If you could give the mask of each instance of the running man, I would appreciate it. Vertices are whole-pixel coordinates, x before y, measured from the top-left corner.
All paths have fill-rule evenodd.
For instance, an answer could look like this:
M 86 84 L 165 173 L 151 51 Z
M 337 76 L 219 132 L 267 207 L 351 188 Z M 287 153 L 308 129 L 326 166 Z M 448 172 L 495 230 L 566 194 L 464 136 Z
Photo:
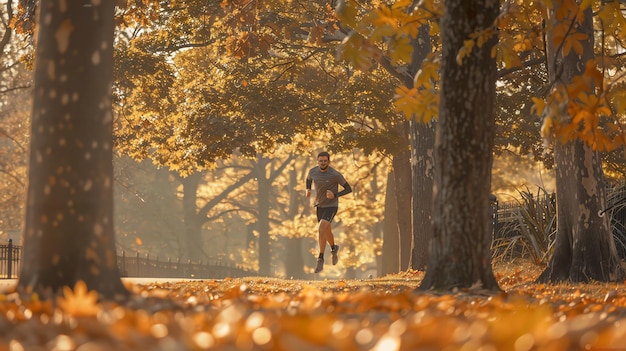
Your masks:
M 338 197 L 348 194 L 353 191 L 350 186 L 342 174 L 330 166 L 330 156 L 328 152 L 320 152 L 317 158 L 318 166 L 310 169 L 306 179 L 306 197 L 310 199 L 312 184 L 314 184 L 317 192 L 315 204 L 318 224 L 318 240 L 320 251 L 316 266 L 315 273 L 319 273 L 323 270 L 324 262 L 324 254 L 327 242 L 330 245 L 332 257 L 332 264 L 336 265 L 338 261 L 338 254 L 339 246 L 335 244 L 334 236 L 332 232 L 331 223 L 338 210 Z M 343 191 L 338 191 L 340 184 L 343 188 Z

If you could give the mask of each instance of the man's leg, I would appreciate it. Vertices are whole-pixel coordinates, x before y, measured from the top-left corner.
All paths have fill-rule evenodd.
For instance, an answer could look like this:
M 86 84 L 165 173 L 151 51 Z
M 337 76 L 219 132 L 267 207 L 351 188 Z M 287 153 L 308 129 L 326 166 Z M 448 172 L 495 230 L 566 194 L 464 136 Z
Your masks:
M 335 265 L 338 263 L 338 254 L 339 246 L 335 244 L 334 236 L 332 232 L 332 227 L 331 222 L 323 220 L 322 222 L 325 222 L 324 230 L 324 234 L 322 234 L 321 221 L 320 224 L 320 237 L 325 237 L 324 246 L 327 241 L 331 249 L 332 260 L 332 264 Z M 320 242 L 322 241 L 320 238 Z
M 331 224 L 327 219 L 322 219 L 319 223 L 319 229 L 318 241 L 320 249 L 320 253 L 324 253 L 327 242 L 331 247 L 334 245 L 334 236 L 332 232 Z
M 324 260 L 324 254 L 327 242 L 334 243 L 334 238 L 331 230 L 331 226 L 329 221 L 325 219 L 321 219 L 318 224 L 318 241 L 320 253 L 317 262 L 315 273 L 319 273 L 323 270 Z M 331 245 L 332 250 L 332 244 Z

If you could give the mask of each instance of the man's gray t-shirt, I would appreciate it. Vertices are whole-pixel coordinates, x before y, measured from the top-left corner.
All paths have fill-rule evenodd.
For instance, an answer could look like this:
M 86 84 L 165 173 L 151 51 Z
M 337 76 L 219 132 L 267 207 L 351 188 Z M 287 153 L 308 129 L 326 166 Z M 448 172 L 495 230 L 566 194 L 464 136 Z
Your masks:
M 329 200 L 326 196 L 326 191 L 330 190 L 335 194 L 339 193 L 338 186 L 346 184 L 346 181 L 342 174 L 337 171 L 333 168 L 329 166 L 326 172 L 322 172 L 318 165 L 309 171 L 307 178 L 307 180 L 312 180 L 316 190 L 316 205 L 323 208 L 332 207 L 338 207 L 338 197 Z

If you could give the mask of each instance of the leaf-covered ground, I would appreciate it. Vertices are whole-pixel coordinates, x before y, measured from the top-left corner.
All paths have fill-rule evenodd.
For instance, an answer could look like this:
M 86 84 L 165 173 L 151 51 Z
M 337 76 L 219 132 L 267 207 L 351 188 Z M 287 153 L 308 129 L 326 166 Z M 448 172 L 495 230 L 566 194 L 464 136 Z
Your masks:
M 80 284 L 55 301 L 41 301 L 35 297 L 25 298 L 10 293 L 0 295 L 0 351 L 39 350 L 278 350 L 486 350 L 626 350 L 626 288 L 625 284 L 545 285 L 532 283 L 541 269 L 523 262 L 513 262 L 496 266 L 494 270 L 504 292 L 495 294 L 477 289 L 447 294 L 414 292 L 422 277 L 422 272 L 409 272 L 377 279 L 359 280 L 308 281 L 253 278 L 138 284 L 127 284 L 133 295 L 127 306 L 97 302 L 95 294 Z

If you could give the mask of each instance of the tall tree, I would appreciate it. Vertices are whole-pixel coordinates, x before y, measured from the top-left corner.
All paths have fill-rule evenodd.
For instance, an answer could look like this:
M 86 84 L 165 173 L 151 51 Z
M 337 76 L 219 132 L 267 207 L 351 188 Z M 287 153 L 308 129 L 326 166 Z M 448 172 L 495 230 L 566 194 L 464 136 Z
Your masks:
M 556 170 L 557 231 L 553 254 L 549 264 L 538 280 L 544 282 L 572 281 L 577 282 L 622 280 L 625 275 L 618 256 L 610 229 L 608 216 L 599 215 L 606 206 L 606 189 L 603 174 L 600 153 L 579 139 L 562 138 L 556 141 L 554 147 Z M 548 45 L 549 72 L 555 90 L 561 90 L 570 99 L 582 103 L 591 96 L 583 91 L 592 94 L 602 86 L 588 70 L 594 69 L 594 40 L 592 8 L 569 0 L 555 1 Z M 577 118 L 564 113 L 578 110 L 575 105 L 562 101 L 567 108 L 560 117 L 564 119 L 573 119 Z M 566 45 L 568 38 L 581 39 L 580 46 Z M 572 30 L 566 37 L 560 35 L 565 30 Z M 578 95 L 574 92 L 584 90 Z
M 388 75 L 381 75 L 381 70 L 364 74 L 334 60 L 334 46 L 328 44 L 337 28 L 327 1 L 293 2 L 250 2 L 224 1 L 224 16 L 212 16 L 210 11 L 215 4 L 190 0 L 187 7 L 170 8 L 159 17 L 158 25 L 127 41 L 117 51 L 120 61 L 120 115 L 118 133 L 120 151 L 139 158 L 150 157 L 160 164 L 183 173 L 207 167 L 217 160 L 228 157 L 234 152 L 253 158 L 257 152 L 269 153 L 279 145 L 298 140 L 293 136 L 306 135 L 307 139 L 316 139 L 320 133 L 330 133 L 332 142 L 327 148 L 336 152 L 358 148 L 391 152 L 399 149 L 395 127 L 403 124 L 404 119 L 393 111 L 389 101 L 394 94 Z M 405 261 L 409 262 L 410 240 L 410 202 L 401 205 L 407 241 Z M 403 180 L 407 186 L 402 194 L 410 194 L 409 150 L 405 147 Z M 138 62 L 151 62 L 144 66 L 145 73 L 134 69 Z M 406 140 L 409 131 L 404 130 L 400 135 Z
M 432 218 L 433 212 L 432 203 L 435 172 L 434 168 L 435 162 L 435 121 L 426 122 L 418 120 L 416 115 L 410 119 L 411 170 L 412 180 L 411 204 L 413 245 L 411 251 L 411 259 L 410 268 L 418 270 L 424 270 L 428 262 L 428 246 L 433 233 Z M 431 53 L 432 47 L 428 30 L 430 26 L 420 26 L 416 39 L 412 39 L 413 49 L 410 73 L 414 76 L 418 76 L 424 62 Z M 415 88 L 415 80 L 405 80 L 404 85 L 408 88 Z M 417 87 L 419 89 L 427 89 L 428 83 Z
M 430 123 L 414 123 L 419 120 L 429 122 L 434 117 L 430 112 L 434 99 L 428 98 L 432 93 L 435 84 L 430 73 L 422 74 L 422 64 L 431 52 L 431 39 L 428 23 L 438 16 L 432 1 L 421 1 L 419 7 L 408 1 L 400 1 L 390 4 L 362 4 L 352 1 L 341 1 L 337 1 L 336 14 L 341 21 L 339 34 L 334 35 L 343 42 L 339 47 L 339 56 L 353 64 L 357 68 L 368 71 L 377 66 L 394 79 L 393 87 L 402 86 L 403 90 L 396 89 L 396 95 L 404 96 L 406 91 L 416 90 L 428 92 L 425 99 L 417 98 L 418 93 L 412 95 L 412 102 L 423 101 L 418 107 L 412 106 L 405 111 L 406 120 L 401 116 L 394 116 L 394 127 L 401 146 L 393 151 L 394 165 L 393 173 L 396 178 L 395 194 L 388 199 L 397 201 L 398 214 L 397 222 L 400 247 L 397 251 L 399 255 L 399 269 L 414 268 L 423 268 L 425 264 L 428 239 L 432 232 L 431 219 L 432 210 L 431 201 L 434 176 L 432 164 L 434 155 L 434 126 Z M 384 245 L 394 245 L 395 240 L 385 240 Z M 396 112 L 406 109 L 396 106 Z M 394 257 L 385 260 L 385 262 L 395 261 Z M 385 248 L 385 253 L 394 251 Z M 415 81 L 422 82 L 416 87 Z
M 291 154 L 284 160 L 270 160 L 269 158 L 259 154 L 253 162 L 255 178 L 257 185 L 257 195 L 258 197 L 256 210 L 257 214 L 257 230 L 259 235 L 258 240 L 259 264 L 259 274 L 267 276 L 271 275 L 271 260 L 270 219 L 270 206 L 273 195 L 272 192 L 272 185 L 278 176 L 282 174 L 295 158 L 295 154 Z
M 383 236 L 382 256 L 379 263 L 378 270 L 379 275 L 383 276 L 389 274 L 397 273 L 401 265 L 399 253 L 400 241 L 399 229 L 397 223 L 397 201 L 394 201 L 395 195 L 395 176 L 393 171 L 388 173 L 387 178 L 385 194 L 385 200 Z
M 411 250 L 413 243 L 412 213 L 411 208 L 412 191 L 411 162 L 410 158 L 411 154 L 411 150 L 409 147 L 409 121 L 400 121 L 396 126 L 400 148 L 393 156 L 392 163 L 394 179 L 394 196 L 396 203 L 395 209 L 397 210 L 396 223 L 398 227 L 399 243 L 397 254 L 399 258 L 399 270 L 404 271 L 408 269 L 411 259 Z
M 428 268 L 420 289 L 436 289 L 467 288 L 479 284 L 488 289 L 499 289 L 491 268 L 489 200 L 494 132 L 494 110 L 497 70 L 492 50 L 498 39 L 494 29 L 494 22 L 499 12 L 499 2 L 492 0 L 445 0 L 444 4 L 445 10 L 441 21 L 442 49 L 441 85 L 439 119 L 437 123 L 434 210 L 434 232 L 430 244 L 430 255 Z M 467 51 L 464 42 L 474 33 L 484 33 L 485 41 Z
M 286 277 L 291 277 L 297 279 L 302 279 L 305 277 L 304 270 L 305 262 L 303 252 L 303 246 L 304 238 L 300 236 L 295 237 L 285 237 L 285 273 Z M 306 198 L 301 191 L 296 191 L 299 187 L 298 171 L 293 163 L 287 170 L 288 183 L 287 186 L 289 196 L 288 205 L 285 210 L 286 214 L 289 218 L 295 218 L 298 216 L 301 204 L 305 203 Z M 304 206 L 304 215 L 310 216 L 310 206 Z
M 112 109 L 111 97 L 113 57 L 114 3 L 110 1 L 94 2 L 86 7 L 81 1 L 43 0 L 40 4 L 36 55 L 34 99 L 32 114 L 26 222 L 24 233 L 24 261 L 18 283 L 18 289 L 41 292 L 58 291 L 65 286 L 73 286 L 79 281 L 84 281 L 89 289 L 98 291 L 101 297 L 109 299 L 124 297 L 128 294 L 121 281 L 117 265 L 113 226 Z

